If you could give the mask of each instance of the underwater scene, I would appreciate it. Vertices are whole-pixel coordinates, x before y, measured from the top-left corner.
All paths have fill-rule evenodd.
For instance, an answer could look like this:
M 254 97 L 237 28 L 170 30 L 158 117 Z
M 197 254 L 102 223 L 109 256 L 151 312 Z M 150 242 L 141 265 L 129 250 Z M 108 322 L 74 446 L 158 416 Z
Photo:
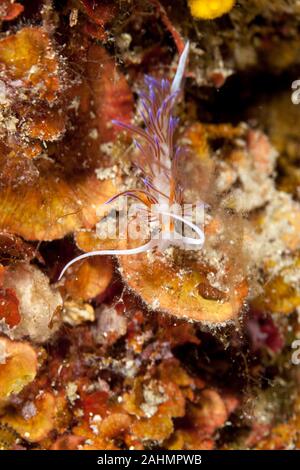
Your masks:
M 0 450 L 102 450 L 106 451 L 285 450 L 300 449 L 300 0 L 0 0 Z

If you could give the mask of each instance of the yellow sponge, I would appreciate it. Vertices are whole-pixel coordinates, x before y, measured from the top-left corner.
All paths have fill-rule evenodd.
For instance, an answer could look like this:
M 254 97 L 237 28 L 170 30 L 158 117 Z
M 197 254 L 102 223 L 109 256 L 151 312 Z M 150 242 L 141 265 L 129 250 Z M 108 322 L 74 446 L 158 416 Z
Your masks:
M 229 12 L 233 7 L 235 3 L 235 0 L 187 0 L 191 11 L 192 16 L 198 19 L 214 19 L 223 15 Z

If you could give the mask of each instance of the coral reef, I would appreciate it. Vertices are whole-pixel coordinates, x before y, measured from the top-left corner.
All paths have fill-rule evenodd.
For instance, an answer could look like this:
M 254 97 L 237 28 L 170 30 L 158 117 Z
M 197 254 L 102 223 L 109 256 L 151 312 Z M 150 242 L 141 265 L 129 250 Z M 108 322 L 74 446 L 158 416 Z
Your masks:
M 300 71 L 300 6 L 297 0 L 222 0 L 127 0 L 1 1 L 0 9 L 0 449 L 20 450 L 101 450 L 300 449 L 299 341 L 300 337 L 300 210 L 299 135 L 300 109 L 296 94 Z M 130 214 L 124 236 L 120 226 L 128 209 Z M 191 212 L 180 213 L 186 204 Z

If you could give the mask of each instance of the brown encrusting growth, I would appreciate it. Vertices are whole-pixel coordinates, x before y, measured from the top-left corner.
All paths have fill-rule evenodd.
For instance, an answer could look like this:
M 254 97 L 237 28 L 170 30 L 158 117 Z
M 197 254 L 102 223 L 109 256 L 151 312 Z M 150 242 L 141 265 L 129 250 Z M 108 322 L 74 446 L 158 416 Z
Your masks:
M 300 8 L 297 0 L 248 0 L 209 3 L 201 0 L 124 0 L 2 1 L 0 7 L 0 449 L 107 450 L 292 449 L 300 449 L 299 343 L 300 281 L 300 107 L 292 97 L 291 83 L 300 78 Z M 154 194 L 153 181 L 166 186 L 165 173 L 174 176 L 175 187 L 168 183 L 171 196 L 182 203 L 202 203 L 204 244 L 189 251 L 184 244 L 157 246 L 136 254 L 90 257 L 75 264 L 58 280 L 64 266 L 79 255 L 97 250 L 130 250 L 140 245 L 140 240 L 102 235 L 105 227 L 110 227 L 116 205 L 105 203 L 119 193 L 137 196 L 145 203 Z M 159 100 L 154 91 L 171 95 L 172 81 L 188 41 L 190 46 L 184 81 L 164 105 L 165 116 L 171 116 L 168 128 L 162 117 L 160 130 L 151 112 L 139 113 L 145 103 L 160 116 L 152 101 Z M 172 166 L 144 181 L 149 150 Z M 130 131 L 131 124 L 145 140 L 143 126 L 153 120 L 147 146 L 135 146 Z M 180 119 L 174 134 L 173 160 L 163 153 L 171 149 L 176 116 Z M 177 145 L 183 149 L 174 168 Z M 172 138 L 164 148 L 164 134 Z M 152 155 L 152 169 L 160 169 Z

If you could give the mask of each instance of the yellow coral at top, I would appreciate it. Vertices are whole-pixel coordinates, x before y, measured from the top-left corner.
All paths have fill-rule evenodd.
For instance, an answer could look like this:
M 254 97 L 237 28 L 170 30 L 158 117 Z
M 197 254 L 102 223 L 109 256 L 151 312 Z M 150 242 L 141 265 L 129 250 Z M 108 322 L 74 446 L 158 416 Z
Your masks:
M 195 18 L 202 19 L 214 19 L 223 15 L 229 12 L 233 7 L 235 3 L 235 0 L 188 0 L 189 8 L 190 6 L 191 13 Z

